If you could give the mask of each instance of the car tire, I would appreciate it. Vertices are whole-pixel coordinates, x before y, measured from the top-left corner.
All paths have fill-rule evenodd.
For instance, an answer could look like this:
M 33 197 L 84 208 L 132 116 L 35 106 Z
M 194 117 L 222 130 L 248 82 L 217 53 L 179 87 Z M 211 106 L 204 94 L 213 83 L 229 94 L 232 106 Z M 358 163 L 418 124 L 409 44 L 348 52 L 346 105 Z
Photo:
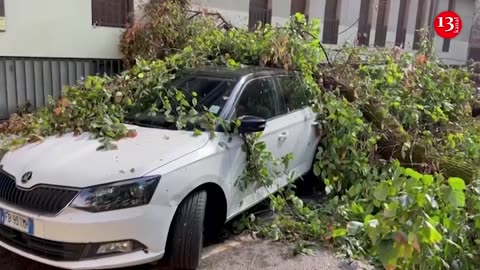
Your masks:
M 189 270 L 193 270 L 197 268 L 199 264 L 203 242 L 203 237 L 204 221 L 207 202 L 207 192 L 203 190 L 196 191 L 183 200 L 178 208 L 173 221 L 169 235 L 169 239 L 166 252 L 166 261 L 169 267 L 174 269 Z

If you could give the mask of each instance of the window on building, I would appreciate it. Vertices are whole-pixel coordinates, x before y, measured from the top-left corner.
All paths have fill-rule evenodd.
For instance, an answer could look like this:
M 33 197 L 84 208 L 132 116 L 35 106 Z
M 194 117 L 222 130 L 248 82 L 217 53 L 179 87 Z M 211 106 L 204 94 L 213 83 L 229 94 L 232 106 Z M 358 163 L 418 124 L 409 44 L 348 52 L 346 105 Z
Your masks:
M 442 48 L 442 52 L 449 52 L 450 46 L 450 39 L 444 39 L 443 41 Z M 448 10 L 454 11 L 455 7 L 455 1 L 453 0 L 449 0 L 448 5 Z
M 386 43 L 387 27 L 388 23 L 389 5 L 390 0 L 379 0 L 378 7 L 377 19 L 376 24 L 375 39 L 374 44 L 375 46 L 384 47 Z
M 304 14 L 308 19 L 307 8 L 307 0 L 291 0 L 291 10 L 290 14 L 293 15 L 297 13 L 299 13 Z
M 133 0 L 92 0 L 92 24 L 96 26 L 119 27 L 126 27 L 129 21 L 130 15 L 133 11 Z
M 359 22 L 357 37 L 357 44 L 361 46 L 368 46 L 369 44 L 370 39 L 371 23 L 371 1 L 373 0 L 361 0 L 360 10 L 359 17 Z
M 426 9 L 427 0 L 418 0 L 418 5 L 416 17 L 415 30 L 413 44 L 413 49 L 415 50 L 419 49 L 420 45 L 421 30 L 425 27 L 426 23 L 425 24 L 427 10 Z
M 250 0 L 249 9 L 249 29 L 251 30 L 255 29 L 259 22 L 260 23 L 264 24 L 271 23 L 272 13 L 271 4 L 270 0 Z
M 398 16 L 397 26 L 396 33 L 395 45 L 400 47 L 405 49 L 405 45 L 407 28 L 409 13 L 408 11 L 410 6 L 410 0 L 404 0 L 400 1 L 400 6 Z
M 339 22 L 340 0 L 326 0 L 324 20 L 323 35 L 322 42 L 326 44 L 338 44 Z

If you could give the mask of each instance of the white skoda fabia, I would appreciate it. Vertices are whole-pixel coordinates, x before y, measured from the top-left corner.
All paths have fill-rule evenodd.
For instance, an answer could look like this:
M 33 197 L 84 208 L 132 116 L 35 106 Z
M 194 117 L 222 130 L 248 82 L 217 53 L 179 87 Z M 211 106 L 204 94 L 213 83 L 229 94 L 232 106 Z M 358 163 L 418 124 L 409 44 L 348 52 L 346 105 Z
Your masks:
M 204 240 L 212 237 L 224 223 L 267 197 L 270 193 L 287 184 L 287 176 L 281 176 L 270 189 L 250 187 L 245 190 L 235 184 L 242 174 L 246 164 L 246 155 L 242 148 L 243 140 L 240 135 L 232 138 L 219 131 L 214 138 L 206 132 L 198 137 L 188 130 L 180 131 L 160 119 L 132 116 L 126 120 L 128 127 L 137 131 L 138 137 L 117 141 L 118 150 L 96 151 L 101 142 L 91 139 L 89 134 L 75 136 L 71 134 L 47 138 L 44 142 L 29 144 L 6 154 L 0 162 L 0 246 L 27 258 L 53 266 L 70 269 L 100 269 L 122 267 L 149 263 L 164 258 L 169 265 L 178 269 L 196 269 Z M 224 119 L 242 118 L 240 133 L 263 132 L 262 139 L 274 156 L 279 157 L 292 153 L 294 158 L 290 163 L 290 170 L 298 175 L 303 175 L 310 171 L 319 139 L 314 113 L 306 104 L 306 90 L 297 74 L 274 69 L 246 68 L 233 70 L 223 68 L 195 70 L 188 72 L 175 82 L 182 91 L 196 91 L 200 104 Z

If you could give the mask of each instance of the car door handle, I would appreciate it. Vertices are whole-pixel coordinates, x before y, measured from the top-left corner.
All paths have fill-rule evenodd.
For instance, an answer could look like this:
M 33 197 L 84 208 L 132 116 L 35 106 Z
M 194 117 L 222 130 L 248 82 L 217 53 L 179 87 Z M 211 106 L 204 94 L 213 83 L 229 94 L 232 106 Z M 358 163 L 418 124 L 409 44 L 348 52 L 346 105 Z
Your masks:
M 278 135 L 278 140 L 281 142 L 285 141 L 288 137 L 288 132 L 283 132 Z

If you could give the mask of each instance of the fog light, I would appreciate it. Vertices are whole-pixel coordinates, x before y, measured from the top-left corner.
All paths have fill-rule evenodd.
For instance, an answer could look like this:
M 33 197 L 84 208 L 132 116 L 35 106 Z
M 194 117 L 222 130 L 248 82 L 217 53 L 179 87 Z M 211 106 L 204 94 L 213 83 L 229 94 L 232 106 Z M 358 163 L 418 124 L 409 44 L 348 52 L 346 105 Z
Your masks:
M 98 254 L 117 253 L 127 253 L 132 251 L 134 246 L 132 241 L 123 241 L 119 242 L 115 242 L 111 243 L 103 244 L 98 248 L 97 253 Z

